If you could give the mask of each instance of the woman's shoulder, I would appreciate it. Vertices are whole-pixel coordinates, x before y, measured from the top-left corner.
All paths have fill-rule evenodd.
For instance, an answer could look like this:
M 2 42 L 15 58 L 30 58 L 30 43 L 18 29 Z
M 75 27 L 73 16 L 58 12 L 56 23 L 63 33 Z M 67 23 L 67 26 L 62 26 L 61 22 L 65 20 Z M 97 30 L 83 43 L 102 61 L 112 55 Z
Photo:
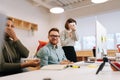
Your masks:
M 67 30 L 65 29 L 60 32 L 67 32 Z
M 66 34 L 68 32 L 66 30 L 62 30 L 61 33 L 62 34 Z

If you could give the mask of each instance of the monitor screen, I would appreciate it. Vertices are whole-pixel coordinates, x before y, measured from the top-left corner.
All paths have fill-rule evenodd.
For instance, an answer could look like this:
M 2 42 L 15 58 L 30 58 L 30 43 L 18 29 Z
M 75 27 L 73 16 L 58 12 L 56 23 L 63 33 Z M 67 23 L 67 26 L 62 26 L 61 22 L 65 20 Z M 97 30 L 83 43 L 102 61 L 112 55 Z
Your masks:
M 96 20 L 96 58 L 98 59 L 103 57 L 103 55 L 107 55 L 107 50 L 106 39 L 107 31 L 105 27 L 99 22 L 101 21 Z

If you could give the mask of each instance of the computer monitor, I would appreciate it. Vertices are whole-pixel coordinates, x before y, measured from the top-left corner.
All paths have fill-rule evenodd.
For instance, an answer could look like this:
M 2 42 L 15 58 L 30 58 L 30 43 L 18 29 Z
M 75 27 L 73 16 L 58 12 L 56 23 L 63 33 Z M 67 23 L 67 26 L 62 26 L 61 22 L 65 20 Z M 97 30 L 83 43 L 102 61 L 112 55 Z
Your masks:
M 107 32 L 106 28 L 99 22 L 101 21 L 96 20 L 96 58 L 98 59 L 103 58 L 104 55 L 107 55 L 107 42 L 106 44 L 107 39 L 106 41 Z
M 105 65 L 106 61 L 107 62 L 113 67 L 117 70 L 120 71 L 120 68 L 113 64 L 107 57 L 107 39 L 106 41 L 107 35 L 107 31 L 105 27 L 100 23 L 101 22 L 96 19 L 96 58 L 99 59 L 99 58 L 103 60 L 103 61 L 97 70 L 96 74 L 97 74 L 102 70 Z

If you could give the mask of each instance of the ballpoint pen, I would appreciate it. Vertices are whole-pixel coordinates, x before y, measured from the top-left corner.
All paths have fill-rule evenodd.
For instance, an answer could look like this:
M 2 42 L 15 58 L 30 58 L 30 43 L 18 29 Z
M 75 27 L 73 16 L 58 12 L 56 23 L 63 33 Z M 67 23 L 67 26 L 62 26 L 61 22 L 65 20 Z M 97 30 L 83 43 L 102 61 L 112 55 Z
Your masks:
M 69 67 L 76 68 L 80 68 L 80 66 L 76 65 L 69 65 Z

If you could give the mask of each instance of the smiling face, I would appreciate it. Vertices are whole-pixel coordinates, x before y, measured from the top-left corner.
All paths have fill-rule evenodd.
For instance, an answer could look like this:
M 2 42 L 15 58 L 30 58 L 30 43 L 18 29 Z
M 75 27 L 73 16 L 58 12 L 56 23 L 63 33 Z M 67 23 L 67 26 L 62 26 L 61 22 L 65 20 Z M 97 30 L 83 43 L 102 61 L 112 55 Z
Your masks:
M 58 32 L 56 31 L 51 31 L 48 36 L 49 42 L 54 45 L 57 45 L 58 41 L 59 43 L 59 38 L 60 36 Z

